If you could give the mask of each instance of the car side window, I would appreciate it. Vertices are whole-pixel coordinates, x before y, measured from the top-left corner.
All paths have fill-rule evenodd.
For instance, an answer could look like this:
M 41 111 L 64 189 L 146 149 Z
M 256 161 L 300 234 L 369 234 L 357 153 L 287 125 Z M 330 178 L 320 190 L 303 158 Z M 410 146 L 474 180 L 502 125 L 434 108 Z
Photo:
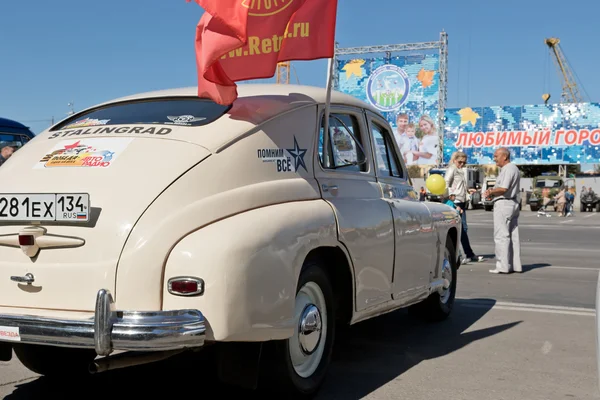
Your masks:
M 392 140 L 390 133 L 380 125 L 374 122 L 371 122 L 372 132 L 376 157 L 376 163 L 379 175 L 383 177 L 390 176 L 400 178 L 404 178 L 403 170 L 394 146 Z
M 340 169 L 344 171 L 348 171 L 363 172 L 367 171 L 367 165 L 366 156 L 360 132 L 360 126 L 358 118 L 354 115 L 341 113 L 331 113 L 329 119 L 329 124 L 328 128 L 329 134 L 328 152 L 329 156 L 327 165 L 325 165 L 323 158 L 324 128 L 324 123 L 321 124 L 319 140 L 319 157 L 322 167 L 328 169 Z

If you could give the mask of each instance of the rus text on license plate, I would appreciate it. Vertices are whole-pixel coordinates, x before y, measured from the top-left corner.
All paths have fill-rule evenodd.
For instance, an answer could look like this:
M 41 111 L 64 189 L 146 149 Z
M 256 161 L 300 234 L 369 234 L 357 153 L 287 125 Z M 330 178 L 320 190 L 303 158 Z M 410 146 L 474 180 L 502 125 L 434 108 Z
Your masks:
M 0 194 L 0 221 L 61 221 L 84 222 L 89 221 L 90 207 L 89 194 L 73 193 L 67 193 L 65 194 Z

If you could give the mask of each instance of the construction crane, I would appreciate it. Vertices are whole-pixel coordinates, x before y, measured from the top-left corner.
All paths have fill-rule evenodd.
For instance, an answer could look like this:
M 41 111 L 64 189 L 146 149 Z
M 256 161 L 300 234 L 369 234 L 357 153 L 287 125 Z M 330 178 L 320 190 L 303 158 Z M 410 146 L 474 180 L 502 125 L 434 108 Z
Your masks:
M 277 64 L 277 68 L 276 83 L 281 84 L 289 84 L 290 82 L 290 63 L 291 62 L 287 61 L 285 62 L 281 62 Z
M 563 53 L 559 44 L 561 39 L 555 38 L 545 38 L 545 43 L 553 54 L 555 63 L 562 80 L 562 93 L 561 98 L 563 103 L 578 103 L 583 102 L 573 73 L 566 58 Z M 550 94 L 546 93 L 541 96 L 546 103 L 550 97 Z

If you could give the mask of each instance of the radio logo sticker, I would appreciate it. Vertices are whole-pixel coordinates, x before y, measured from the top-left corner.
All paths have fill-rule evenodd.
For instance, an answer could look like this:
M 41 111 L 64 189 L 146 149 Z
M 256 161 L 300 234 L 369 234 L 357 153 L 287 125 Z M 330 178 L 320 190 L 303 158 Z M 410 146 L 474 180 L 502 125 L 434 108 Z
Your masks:
M 204 117 L 195 117 L 191 115 L 183 115 L 181 116 L 167 116 L 167 118 L 172 122 L 167 122 L 164 124 L 182 125 L 186 126 L 190 126 L 193 124 L 191 123 L 202 121 L 207 119 Z
M 40 169 L 62 167 L 101 168 L 106 168 L 112 165 L 116 159 L 127 147 L 134 138 L 124 138 L 110 139 L 106 139 L 93 139 L 64 141 L 55 145 L 36 165 L 33 169 Z

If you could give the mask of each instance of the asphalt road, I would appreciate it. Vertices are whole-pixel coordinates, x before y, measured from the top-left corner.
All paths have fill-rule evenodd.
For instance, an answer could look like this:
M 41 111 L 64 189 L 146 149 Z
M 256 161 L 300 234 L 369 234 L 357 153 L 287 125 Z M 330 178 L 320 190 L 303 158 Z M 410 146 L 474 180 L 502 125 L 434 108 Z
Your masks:
M 463 265 L 459 272 L 457 305 L 451 318 L 440 324 L 425 324 L 413 319 L 403 310 L 355 325 L 343 340 L 338 343 L 328 379 L 318 399 L 398 399 L 427 400 L 436 398 L 479 400 L 509 400 L 600 399 L 597 376 L 595 338 L 595 297 L 596 281 L 600 268 L 600 214 L 578 213 L 572 218 L 539 218 L 527 209 L 522 211 L 521 222 L 522 258 L 525 269 L 523 274 L 497 275 L 487 272 L 494 267 L 491 212 L 469 210 L 469 233 L 476 252 L 488 258 L 481 263 Z M 55 382 L 29 372 L 16 360 L 0 364 L 0 396 L 11 400 L 55 397 L 63 399 L 104 398 L 126 393 L 153 398 L 160 392 L 179 397 L 210 398 L 208 391 L 216 390 L 220 394 L 242 395 L 246 398 L 264 398 L 217 385 L 206 367 L 185 359 L 175 358 L 166 362 L 106 373 L 85 381 Z

